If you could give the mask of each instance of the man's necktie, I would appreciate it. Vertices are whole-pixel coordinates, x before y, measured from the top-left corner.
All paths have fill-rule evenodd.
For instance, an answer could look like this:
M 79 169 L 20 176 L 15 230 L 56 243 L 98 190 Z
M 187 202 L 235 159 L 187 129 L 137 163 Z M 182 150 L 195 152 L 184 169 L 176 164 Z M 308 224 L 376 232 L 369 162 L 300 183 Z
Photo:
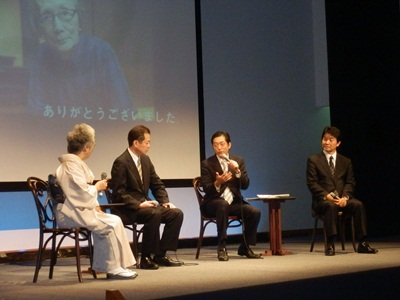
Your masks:
M 335 167 L 333 161 L 333 156 L 330 156 L 329 163 L 329 165 L 332 175 L 334 175 L 335 169 Z
M 229 187 L 226 187 L 223 193 L 223 197 L 230 205 L 233 201 L 233 194 L 230 189 Z M 224 161 L 222 162 L 223 170 L 224 172 L 228 171 L 228 165 L 226 161 Z
M 140 157 L 137 162 L 137 166 L 138 172 L 140 176 L 142 182 L 143 182 L 142 171 L 142 169 Z

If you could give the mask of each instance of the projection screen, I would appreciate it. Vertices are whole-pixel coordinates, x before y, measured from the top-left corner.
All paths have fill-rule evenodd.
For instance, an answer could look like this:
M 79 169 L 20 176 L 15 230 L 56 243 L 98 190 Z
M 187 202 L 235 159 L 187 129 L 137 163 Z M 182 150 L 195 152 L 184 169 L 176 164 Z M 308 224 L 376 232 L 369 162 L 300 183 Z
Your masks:
M 87 123 L 96 129 L 96 148 L 87 163 L 99 180 L 101 172 L 109 174 L 113 161 L 128 147 L 127 138 L 128 132 L 134 125 L 143 124 L 151 129 L 151 148 L 149 154 L 161 179 L 187 179 L 199 175 L 200 141 L 196 46 L 195 1 L 181 0 L 158 1 L 128 0 L 19 0 L 1 0 L 0 5 L 0 132 L 1 182 L 25 181 L 28 176 L 36 176 L 46 179 L 48 174 L 55 171 L 59 164 L 58 157 L 66 152 L 66 134 L 77 123 Z

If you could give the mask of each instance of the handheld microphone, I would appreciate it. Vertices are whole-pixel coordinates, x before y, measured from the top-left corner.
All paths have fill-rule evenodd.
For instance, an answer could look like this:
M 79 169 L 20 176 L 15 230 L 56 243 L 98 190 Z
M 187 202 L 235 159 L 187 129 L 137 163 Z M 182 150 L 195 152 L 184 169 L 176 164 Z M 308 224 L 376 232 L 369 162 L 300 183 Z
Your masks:
M 335 199 L 340 199 L 338 195 L 336 194 L 338 193 L 332 192 L 328 194 L 333 197 Z
M 103 172 L 101 175 L 101 180 L 103 180 L 107 178 L 107 173 Z M 100 191 L 99 194 L 100 198 L 101 197 L 104 195 L 103 191 Z
M 232 162 L 231 161 L 228 156 L 227 154 L 223 154 L 219 157 L 225 160 L 228 164 Z M 236 173 L 239 172 L 240 172 L 239 167 L 237 164 L 238 163 L 234 164 L 235 166 L 235 168 L 233 169 Z

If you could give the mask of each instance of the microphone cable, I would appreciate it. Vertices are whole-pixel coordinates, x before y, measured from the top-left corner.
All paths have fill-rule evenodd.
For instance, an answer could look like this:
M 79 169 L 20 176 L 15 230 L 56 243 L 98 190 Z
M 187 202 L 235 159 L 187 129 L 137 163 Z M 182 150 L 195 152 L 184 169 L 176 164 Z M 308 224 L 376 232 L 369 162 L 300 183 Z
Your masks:
M 239 178 L 237 178 L 239 182 L 239 186 L 240 202 L 241 217 L 242 227 L 242 232 L 243 242 L 248 252 L 249 250 L 250 252 L 249 244 L 248 246 L 247 240 L 245 234 L 245 227 L 244 214 L 243 205 L 244 199 L 241 192 L 241 188 L 242 184 L 241 185 L 242 173 Z M 240 173 L 241 171 L 239 167 Z
M 245 227 L 244 214 L 243 205 L 244 199 L 241 192 L 242 186 L 241 181 L 242 177 L 242 173 L 239 165 L 240 177 L 236 177 L 236 172 L 235 174 L 235 179 L 238 180 L 238 190 L 240 197 L 240 213 L 241 211 L 240 221 L 242 224 L 242 232 L 243 242 L 248 252 L 249 250 L 250 252 L 249 244 L 248 246 L 247 240 L 245 234 Z M 229 162 L 231 160 L 226 156 L 228 155 L 224 155 L 223 158 Z
M 242 224 L 242 231 L 243 243 L 248 251 L 250 251 L 249 244 L 248 246 L 247 240 L 245 234 L 245 227 L 244 214 L 243 205 L 244 199 L 241 192 L 242 186 L 241 181 L 242 177 L 242 173 L 239 165 L 240 176 L 238 179 L 235 172 L 235 179 L 238 180 L 238 190 L 240 197 L 240 210 L 241 212 L 240 221 Z M 225 154 L 224 156 L 223 154 L 223 158 L 229 162 L 230 161 L 229 157 Z

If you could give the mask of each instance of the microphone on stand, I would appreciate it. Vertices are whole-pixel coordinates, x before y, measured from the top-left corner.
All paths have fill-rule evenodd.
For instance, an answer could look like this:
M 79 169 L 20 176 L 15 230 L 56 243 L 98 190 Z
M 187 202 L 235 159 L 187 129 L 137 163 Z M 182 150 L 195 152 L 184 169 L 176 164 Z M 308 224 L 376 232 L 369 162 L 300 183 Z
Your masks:
M 101 175 L 101 180 L 107 179 L 107 173 L 103 172 Z M 100 191 L 99 194 L 100 198 L 101 197 L 104 195 L 103 191 Z

